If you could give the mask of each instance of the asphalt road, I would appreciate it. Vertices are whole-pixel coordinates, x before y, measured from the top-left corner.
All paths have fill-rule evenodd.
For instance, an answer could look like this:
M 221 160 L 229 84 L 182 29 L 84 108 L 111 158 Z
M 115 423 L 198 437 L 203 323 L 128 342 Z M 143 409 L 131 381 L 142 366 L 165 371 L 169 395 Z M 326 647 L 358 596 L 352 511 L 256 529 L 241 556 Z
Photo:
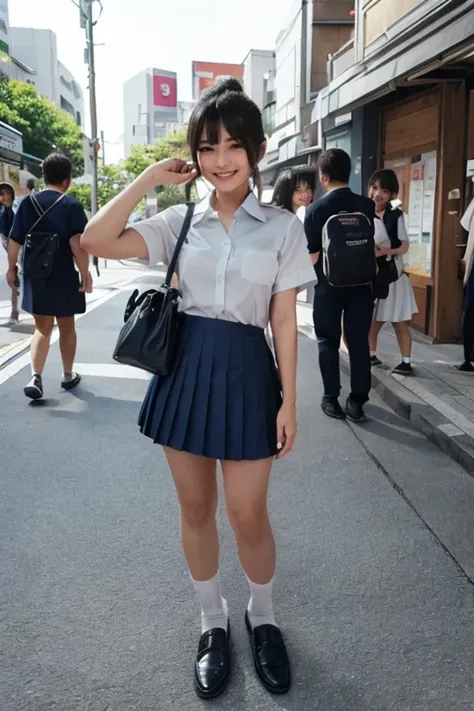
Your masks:
M 176 500 L 161 450 L 140 435 L 135 424 L 146 383 L 113 364 L 110 357 L 128 292 L 121 291 L 80 321 L 78 361 L 87 375 L 75 393 L 61 393 L 57 344 L 53 348 L 45 377 L 46 401 L 38 405 L 27 404 L 21 391 L 29 372 L 24 369 L 0 385 L 0 530 L 1 562 L 0 611 L 0 711 L 192 711 L 205 707 L 192 690 L 192 668 L 199 632 L 199 611 L 180 551 Z M 374 398 L 367 410 L 373 421 L 364 428 L 326 420 L 317 406 L 321 392 L 314 341 L 300 336 L 299 437 L 296 452 L 274 468 L 270 503 L 278 544 L 278 576 L 275 588 L 275 610 L 286 637 L 293 665 L 294 688 L 287 697 L 269 697 L 254 676 L 243 620 L 249 590 L 237 563 L 231 532 L 220 509 L 223 591 L 229 603 L 233 628 L 233 678 L 225 695 L 210 705 L 229 711 L 447 711 L 470 711 L 474 708 L 473 641 L 474 611 L 474 539 L 472 523 L 474 480 Z

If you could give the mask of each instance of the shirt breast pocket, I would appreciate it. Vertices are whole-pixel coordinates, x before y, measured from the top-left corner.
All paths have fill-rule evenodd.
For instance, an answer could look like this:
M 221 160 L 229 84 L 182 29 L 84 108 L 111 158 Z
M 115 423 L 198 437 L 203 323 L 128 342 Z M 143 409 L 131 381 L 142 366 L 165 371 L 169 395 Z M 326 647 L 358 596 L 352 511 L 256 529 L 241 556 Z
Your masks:
M 249 282 L 263 286 L 272 287 L 275 282 L 278 270 L 278 261 L 276 253 L 268 252 L 261 252 L 252 250 L 248 250 L 243 254 L 242 263 L 242 277 Z

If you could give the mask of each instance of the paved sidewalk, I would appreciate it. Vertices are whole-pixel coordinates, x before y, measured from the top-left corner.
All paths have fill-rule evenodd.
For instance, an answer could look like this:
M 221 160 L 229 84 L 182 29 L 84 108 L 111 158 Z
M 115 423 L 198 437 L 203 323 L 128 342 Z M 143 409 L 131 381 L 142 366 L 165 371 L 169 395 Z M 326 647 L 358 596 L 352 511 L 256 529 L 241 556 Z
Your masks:
M 14 327 L 6 327 L 10 314 L 10 305 L 8 288 L 3 284 L 0 293 L 0 368 L 4 367 L 10 361 L 29 348 L 34 329 L 32 316 L 25 313 L 20 313 L 20 323 Z M 123 287 L 124 285 L 150 271 L 146 265 L 136 261 L 120 262 L 108 260 L 107 265 L 101 258 L 99 266 L 100 275 L 98 278 L 95 268 L 91 268 L 94 281 L 94 289 L 92 294 L 86 296 L 88 307 Z M 6 265 L 4 270 L 0 272 L 0 280 L 6 269 Z M 3 256 L 0 255 L 0 263 Z
M 462 360 L 462 348 L 458 345 L 434 345 L 425 343 L 414 333 L 412 360 L 414 371 L 413 375 L 407 377 L 392 375 L 391 371 L 401 360 L 395 335 L 391 327 L 387 325 L 380 334 L 377 354 L 385 365 L 373 369 L 372 386 L 388 405 L 400 415 L 409 420 L 414 427 L 433 441 L 445 452 L 464 467 L 470 474 L 474 475 L 474 374 L 460 372 L 455 368 Z M 299 329 L 314 338 L 311 307 L 299 306 Z M 341 344 L 341 366 L 345 372 L 349 373 L 349 361 L 345 344 Z

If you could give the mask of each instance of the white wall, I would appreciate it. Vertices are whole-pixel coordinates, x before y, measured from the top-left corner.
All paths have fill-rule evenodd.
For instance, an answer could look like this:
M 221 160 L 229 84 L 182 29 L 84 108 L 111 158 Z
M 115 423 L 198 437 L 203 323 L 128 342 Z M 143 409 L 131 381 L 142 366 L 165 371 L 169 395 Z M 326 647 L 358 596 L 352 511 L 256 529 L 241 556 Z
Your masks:
M 58 62 L 59 105 L 59 107 L 69 111 L 82 128 L 84 125 L 84 99 L 82 90 L 71 72 L 60 62 Z M 72 107 L 73 111 L 68 108 L 61 99 L 63 99 Z
M 251 50 L 244 61 L 244 90 L 262 111 L 265 104 L 264 83 L 264 76 L 275 69 L 275 58 L 272 50 Z
M 300 127 L 301 84 L 302 16 L 301 1 L 295 2 L 285 21 L 283 28 L 277 38 L 275 50 L 276 76 L 275 82 L 276 92 L 276 125 L 278 126 L 293 118 L 294 126 L 294 132 L 298 132 Z
M 11 54 L 37 73 L 34 80 L 40 94 L 52 100 L 56 105 L 60 107 L 60 99 L 58 81 L 58 61 L 56 35 L 49 30 L 37 30 L 30 28 L 20 28 L 10 27 L 10 36 Z
M 148 100 L 147 72 L 146 70 L 136 75 L 124 83 L 123 91 L 124 109 L 124 148 L 125 158 L 130 155 L 132 145 L 148 142 L 148 136 L 147 132 L 152 118 L 149 113 Z

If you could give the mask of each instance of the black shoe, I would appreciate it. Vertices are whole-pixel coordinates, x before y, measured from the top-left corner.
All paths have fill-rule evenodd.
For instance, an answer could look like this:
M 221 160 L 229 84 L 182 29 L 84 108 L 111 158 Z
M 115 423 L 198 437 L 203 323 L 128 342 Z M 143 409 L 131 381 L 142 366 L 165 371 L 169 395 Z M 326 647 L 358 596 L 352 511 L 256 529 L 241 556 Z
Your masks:
M 290 688 L 290 669 L 288 656 L 281 632 L 275 625 L 269 624 L 260 625 L 252 629 L 248 614 L 246 611 L 245 621 L 249 636 L 256 672 L 261 682 L 268 691 L 275 694 L 283 694 L 288 692 Z
M 230 639 L 230 624 L 228 624 L 227 632 L 221 628 L 214 628 L 202 634 L 199 643 L 195 666 L 195 688 L 199 698 L 214 698 L 221 694 L 225 689 L 229 681 L 230 675 L 229 643 Z
M 336 419 L 344 419 L 345 417 L 344 412 L 337 399 L 329 401 L 327 400 L 321 400 L 321 408 L 324 413 L 329 417 Z
M 33 375 L 29 382 L 25 387 L 23 391 L 25 396 L 33 400 L 40 400 L 43 396 L 43 388 L 42 379 L 40 375 Z
M 409 375 L 413 373 L 413 369 L 410 363 L 406 363 L 402 361 L 400 364 L 393 369 L 392 373 L 402 375 Z
M 71 390 L 77 386 L 81 382 L 81 377 L 79 373 L 73 372 L 69 378 L 63 378 L 61 382 L 61 387 L 65 390 Z
M 470 372 L 470 373 L 474 372 L 474 367 L 471 362 L 467 361 L 465 361 L 459 366 L 454 366 L 458 371 L 465 372 Z
M 353 422 L 358 423 L 363 423 L 367 421 L 367 418 L 365 414 L 361 405 L 355 402 L 349 397 L 346 403 L 345 415 L 347 419 Z
M 371 367 L 374 367 L 383 365 L 382 361 L 375 355 L 374 355 L 370 357 Z

